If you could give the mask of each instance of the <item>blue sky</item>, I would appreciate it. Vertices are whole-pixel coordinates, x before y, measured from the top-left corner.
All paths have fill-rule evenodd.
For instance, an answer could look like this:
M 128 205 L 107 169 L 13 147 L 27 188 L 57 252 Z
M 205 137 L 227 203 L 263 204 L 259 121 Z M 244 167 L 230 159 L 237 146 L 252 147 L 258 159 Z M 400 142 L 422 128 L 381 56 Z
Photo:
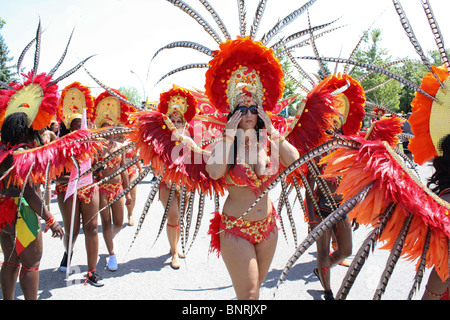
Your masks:
M 173 41 L 186 40 L 200 43 L 212 49 L 217 49 L 217 44 L 192 18 L 165 0 L 17 0 L 0 2 L 0 15 L 7 23 L 1 31 L 15 62 L 28 42 L 34 37 L 40 16 L 44 30 L 41 55 L 40 71 L 50 71 L 62 53 L 72 29 L 76 26 L 74 36 L 66 58 L 56 76 L 61 74 L 92 54 L 97 54 L 86 65 L 89 71 L 110 87 L 133 86 L 148 95 L 150 100 L 156 100 L 162 90 L 168 89 L 174 83 L 187 87 L 203 88 L 204 70 L 186 71 L 168 78 L 155 87 L 156 81 L 167 72 L 177 67 L 190 63 L 209 61 L 207 56 L 188 49 L 173 49 L 164 51 L 152 61 L 148 78 L 147 72 L 151 58 L 157 49 Z M 318 25 L 342 17 L 335 25 L 349 25 L 344 28 L 318 40 L 317 45 L 321 55 L 336 57 L 342 52 L 342 57 L 347 57 L 354 47 L 362 33 L 376 20 L 374 27 L 383 29 L 383 47 L 387 48 L 394 57 L 407 57 L 418 58 L 403 31 L 391 0 L 317 0 L 310 10 L 312 25 Z M 425 50 L 436 49 L 426 18 L 419 0 L 402 0 L 402 4 L 418 38 Z M 277 22 L 307 1 L 269 0 L 256 38 L 259 39 Z M 221 17 L 233 37 L 238 34 L 237 1 L 208 0 Z M 450 20 L 445 13 L 450 11 L 450 2 L 446 0 L 431 0 L 431 4 L 448 45 L 450 40 Z M 60 83 L 61 88 L 75 80 L 95 87 L 97 86 L 81 68 L 77 73 Z M 282 31 L 287 36 L 306 27 L 307 20 L 305 13 Z M 216 25 L 199 1 L 185 0 L 193 7 L 221 34 Z M 247 0 L 247 24 L 251 25 L 258 0 Z M 28 53 L 24 65 L 28 69 L 32 68 L 34 51 L 33 47 Z M 309 47 L 295 51 L 295 56 L 314 55 Z M 317 65 L 304 63 L 309 72 L 315 72 Z M 93 92 L 98 93 L 104 90 L 94 88 Z

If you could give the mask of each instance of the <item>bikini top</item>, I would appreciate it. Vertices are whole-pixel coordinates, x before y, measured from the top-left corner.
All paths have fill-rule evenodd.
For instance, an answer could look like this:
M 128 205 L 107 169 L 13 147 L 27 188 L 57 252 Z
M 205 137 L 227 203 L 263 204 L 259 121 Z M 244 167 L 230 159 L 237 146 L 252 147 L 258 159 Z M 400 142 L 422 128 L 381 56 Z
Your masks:
M 107 163 L 104 165 L 108 168 L 113 169 L 120 165 L 122 158 L 122 156 L 120 155 L 111 160 Z M 99 163 L 100 162 L 105 158 L 100 157 L 99 159 Z
M 262 175 L 258 177 L 257 175 L 251 167 L 241 159 L 237 159 L 237 163 L 228 171 L 228 175 L 230 179 L 231 183 L 227 184 L 227 186 L 248 187 L 257 195 L 263 192 L 273 181 L 277 175 Z M 271 163 L 269 161 L 269 172 L 271 168 Z

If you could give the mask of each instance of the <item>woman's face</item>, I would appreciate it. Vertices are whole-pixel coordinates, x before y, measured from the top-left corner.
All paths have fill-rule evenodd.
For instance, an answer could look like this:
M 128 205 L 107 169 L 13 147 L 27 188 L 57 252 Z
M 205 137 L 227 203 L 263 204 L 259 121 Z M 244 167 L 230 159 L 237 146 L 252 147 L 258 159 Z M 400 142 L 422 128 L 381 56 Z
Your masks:
M 77 118 L 73 120 L 70 125 L 70 130 L 71 132 L 81 129 L 81 119 L 79 118 Z
M 56 133 L 58 132 L 59 128 L 59 124 L 56 122 L 52 122 L 51 127 L 50 125 L 50 130 Z
M 257 107 L 256 105 L 247 106 L 243 105 L 239 105 L 236 112 L 241 112 L 242 116 L 241 120 L 239 124 L 239 128 L 244 129 L 242 130 L 254 129 L 257 123 L 258 116 Z
M 170 119 L 174 125 L 177 129 L 183 129 L 184 125 L 184 122 L 182 116 L 177 114 L 175 114 L 171 116 Z

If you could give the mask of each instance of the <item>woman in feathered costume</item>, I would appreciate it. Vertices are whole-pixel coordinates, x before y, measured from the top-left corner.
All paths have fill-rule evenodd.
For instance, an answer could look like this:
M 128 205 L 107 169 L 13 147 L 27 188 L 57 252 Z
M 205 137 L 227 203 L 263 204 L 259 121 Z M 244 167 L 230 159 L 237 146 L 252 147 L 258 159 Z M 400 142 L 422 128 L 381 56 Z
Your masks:
M 96 271 L 97 267 L 98 253 L 98 221 L 95 217 L 99 209 L 99 192 L 98 187 L 90 187 L 86 186 L 77 190 L 76 200 L 73 195 L 66 197 L 66 193 L 70 177 L 70 171 L 66 171 L 56 180 L 56 191 L 59 207 L 63 218 L 65 230 L 73 230 L 71 241 L 69 232 L 66 232 L 63 243 L 65 251 L 62 259 L 60 263 L 60 271 L 65 272 L 73 254 L 73 248 L 80 231 L 80 225 L 82 221 L 85 238 L 85 242 L 87 257 L 89 283 L 97 286 L 101 285 L 101 278 Z M 62 92 L 59 102 L 59 115 L 69 132 L 69 134 L 79 132 L 82 126 L 83 109 L 85 111 L 87 118 L 91 118 L 93 111 L 93 99 L 89 88 L 78 82 L 74 82 L 66 86 Z M 72 241 L 71 251 L 69 256 L 69 242 Z M 88 161 L 92 162 L 96 155 L 92 155 Z M 73 201 L 77 202 L 73 212 Z M 71 225 L 73 220 L 73 228 Z
M 110 178 L 99 184 L 99 201 L 101 210 L 100 213 L 102 223 L 103 237 L 108 250 L 109 256 L 107 267 L 110 271 L 117 271 L 118 267 L 117 259 L 114 248 L 114 239 L 121 230 L 123 225 L 125 206 L 131 203 L 131 196 L 128 191 L 125 195 L 125 201 L 122 197 L 118 201 L 114 201 L 129 185 L 129 178 L 127 170 L 122 171 L 121 175 L 112 175 L 117 169 L 126 165 L 125 154 L 118 154 L 105 164 L 99 175 Z M 134 109 L 111 94 L 107 90 L 98 96 L 94 102 L 94 106 L 95 112 L 93 117 L 96 128 L 113 128 L 128 122 L 128 112 L 136 111 Z M 97 160 L 102 161 L 118 152 L 121 148 L 122 144 L 115 140 L 115 137 L 107 137 L 105 147 Z M 118 90 L 112 90 L 115 94 L 125 98 Z
M 177 132 L 182 136 L 184 141 L 190 140 L 189 126 L 188 124 L 192 119 L 196 112 L 197 101 L 188 90 L 179 87 L 175 87 L 167 91 L 161 93 L 158 107 L 158 111 L 168 117 L 175 127 Z M 166 227 L 167 235 L 170 247 L 171 261 L 170 265 L 174 269 L 179 269 L 180 265 L 179 258 L 184 258 L 184 254 L 178 250 L 178 245 L 181 233 L 180 228 L 180 215 L 184 216 L 185 212 L 180 212 L 180 198 L 182 185 L 176 185 L 169 182 L 164 182 L 160 184 L 159 193 L 160 200 L 167 211 L 168 209 Z M 183 205 L 185 209 L 189 197 L 185 197 Z M 176 188 L 173 193 L 171 188 Z M 169 203 L 169 196 L 171 200 Z
M 227 124 L 225 128 L 223 141 L 218 143 L 215 147 L 206 169 L 212 179 L 219 179 L 224 177 L 228 187 L 228 194 L 221 214 L 215 211 L 209 232 L 212 238 L 211 248 L 222 255 L 231 278 L 238 299 L 258 299 L 260 288 L 267 274 L 275 251 L 278 234 L 276 224 L 277 215 L 271 201 L 267 195 L 253 208 L 247 213 L 245 219 L 241 217 L 242 210 L 249 207 L 260 195 L 262 190 L 276 178 L 280 162 L 285 166 L 289 166 L 299 155 L 297 149 L 284 138 L 274 127 L 266 112 L 270 112 L 275 106 L 282 93 L 284 85 L 281 67 L 271 51 L 260 44 L 247 38 L 222 43 L 221 50 L 210 63 L 212 67 L 207 71 L 206 93 L 215 107 L 220 111 L 229 113 Z M 227 87 L 221 84 L 228 83 Z
M 93 152 L 91 144 L 81 144 L 74 141 L 78 138 L 86 137 L 85 133 L 38 147 L 34 143 L 37 130 L 47 127 L 52 119 L 57 113 L 58 102 L 57 83 L 77 70 L 86 60 L 56 79 L 51 78 L 63 61 L 67 48 L 63 56 L 49 73 L 37 73 L 41 43 L 41 24 L 39 23 L 36 36 L 23 51 L 17 63 L 17 70 L 19 74 L 24 56 L 27 50 L 36 42 L 36 51 L 33 70 L 26 74 L 21 74 L 26 80 L 22 83 L 0 83 L 4 89 L 0 90 L 0 120 L 2 144 L 0 150 L 0 235 L 4 258 L 1 274 L 1 285 L 4 299 L 14 299 L 15 287 L 20 268 L 20 282 L 26 299 L 37 299 L 39 279 L 39 266 L 43 250 L 42 237 L 38 216 L 42 217 L 54 236 L 62 236 L 64 232 L 59 224 L 47 209 L 34 187 L 41 182 L 46 184 L 60 174 L 65 167 L 71 168 L 71 157 L 80 159 Z

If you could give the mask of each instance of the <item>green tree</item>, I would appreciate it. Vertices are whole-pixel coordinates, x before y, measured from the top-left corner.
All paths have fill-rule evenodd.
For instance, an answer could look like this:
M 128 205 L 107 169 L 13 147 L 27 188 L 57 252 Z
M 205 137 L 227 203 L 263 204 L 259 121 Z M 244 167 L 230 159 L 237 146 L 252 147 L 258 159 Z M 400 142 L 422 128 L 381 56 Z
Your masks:
M 140 106 L 141 105 L 143 101 L 142 99 L 143 99 L 138 90 L 134 87 L 120 87 L 119 90 L 122 94 L 126 96 L 129 101 L 138 106 Z
M 366 97 L 367 101 L 372 101 L 380 103 L 397 112 L 399 108 L 402 85 L 397 81 L 389 81 L 389 77 L 377 72 L 373 72 L 362 80 L 361 84 L 366 91 Z M 380 43 L 382 39 L 382 30 L 378 29 L 374 29 L 365 36 L 362 47 L 355 54 L 354 60 L 368 64 L 382 66 L 387 63 L 392 62 L 392 60 L 387 49 L 381 47 Z M 355 67 L 352 76 L 357 80 L 371 71 L 369 71 L 363 68 Z M 401 72 L 400 66 L 396 65 L 388 67 L 386 69 L 396 73 Z
M 13 59 L 13 57 L 9 57 L 9 51 L 7 46 L 2 35 L 0 33 L 0 81 L 2 81 L 6 83 L 11 83 L 9 82 L 17 81 L 14 76 L 14 72 L 11 70 L 16 66 L 8 66 L 8 65 Z M 0 30 L 1 30 L 6 22 L 2 19 L 0 17 Z

